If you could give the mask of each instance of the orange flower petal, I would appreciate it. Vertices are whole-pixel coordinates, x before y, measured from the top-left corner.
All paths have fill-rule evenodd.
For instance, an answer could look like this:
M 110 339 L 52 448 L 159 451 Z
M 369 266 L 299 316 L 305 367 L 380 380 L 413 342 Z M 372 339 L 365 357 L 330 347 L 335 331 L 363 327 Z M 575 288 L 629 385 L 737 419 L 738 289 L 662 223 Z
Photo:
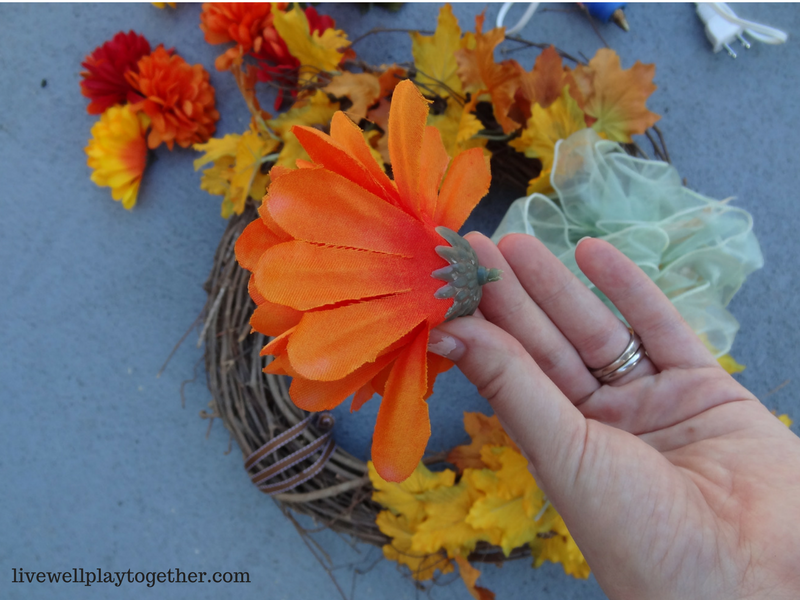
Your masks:
M 446 358 L 436 354 L 428 353 L 427 358 L 428 388 L 424 398 L 427 400 L 432 394 L 436 377 L 440 374 L 447 371 L 454 366 L 454 362 Z
M 428 388 L 427 375 L 427 346 L 429 335 L 429 327 L 423 326 L 412 343 L 404 349 L 396 361 L 388 380 L 377 418 L 372 448 L 372 459 L 377 471 L 385 481 L 400 482 L 410 476 L 421 459 L 431 432 L 427 403 L 423 398 Z
M 427 233 L 420 222 L 343 177 L 322 169 L 295 171 L 282 177 L 270 185 L 266 208 L 278 225 L 297 239 L 309 242 L 356 248 L 410 257 L 415 255 L 419 240 L 426 237 Z
M 262 203 L 258 210 L 261 219 L 274 235 L 278 237 L 281 242 L 291 241 L 293 238 L 278 225 L 273 218 L 266 207 L 266 202 L 262 202 Z
M 491 179 L 491 175 L 481 148 L 474 148 L 460 153 L 455 159 L 448 172 L 440 192 L 434 221 L 457 232 L 483 196 L 488 192 Z
M 287 348 L 291 363 L 302 376 L 319 381 L 330 381 L 343 378 L 365 363 L 375 361 L 382 351 L 426 319 L 426 314 L 419 309 L 419 300 L 416 293 L 406 293 L 353 304 L 329 310 L 306 313 L 292 335 Z
M 331 248 L 299 241 L 293 241 L 274 246 L 263 253 L 255 271 L 257 288 L 265 299 L 300 310 L 307 310 L 346 301 L 411 291 L 418 276 L 414 262 L 406 258 L 346 248 Z
M 387 191 L 375 178 L 362 162 L 353 156 L 334 139 L 315 128 L 300 126 L 293 126 L 292 131 L 313 161 L 329 170 L 342 176 L 365 189 L 378 197 L 386 198 Z M 342 113 L 337 111 L 336 115 L 341 115 L 346 119 L 348 118 Z M 370 161 L 378 166 L 370 154 Z M 397 198 L 395 193 L 391 199 L 396 202 Z M 363 135 L 359 134 L 365 145 Z
M 255 283 L 255 277 L 252 273 L 248 282 L 248 291 L 251 298 L 257 306 L 262 304 L 267 301 L 257 290 Z
M 420 205 L 419 196 L 421 173 L 420 158 L 428 112 L 428 103 L 410 79 L 399 83 L 394 91 L 389 118 L 389 150 L 395 182 L 402 201 L 407 210 L 413 214 L 417 213 Z
M 267 336 L 278 336 L 299 323 L 304 313 L 289 307 L 265 301 L 257 306 L 252 315 L 250 320 L 250 324 L 253 329 Z
M 439 188 L 450 160 L 441 138 L 441 134 L 435 126 L 427 126 L 425 132 L 420 157 L 420 162 L 423 167 L 421 174 L 419 194 L 420 198 L 420 213 L 432 219 L 435 215 Z
M 384 192 L 383 196 L 397 206 L 400 202 L 396 187 L 386 174 L 382 167 L 375 160 L 364 137 L 363 132 L 345 113 L 339 111 L 334 114 L 331 123 L 331 136 L 344 150 L 352 155 L 370 174 Z
M 397 357 L 400 352 L 396 352 L 380 357 L 374 363 L 367 363 L 346 377 L 335 381 L 325 382 L 315 381 L 300 377 L 295 377 L 292 381 L 290 392 L 291 399 L 301 409 L 315 412 L 333 409 L 350 396 L 355 393 L 366 384 L 378 373 Z
M 235 252 L 237 260 L 242 267 L 250 271 L 254 271 L 262 254 L 269 248 L 282 241 L 266 226 L 262 220 L 257 219 L 249 223 L 237 240 L 235 246 Z
M 371 381 L 369 381 L 362 386 L 355 394 L 351 403 L 350 413 L 356 412 L 368 401 L 375 395 L 376 391 L 373 387 Z
M 260 356 L 264 356 L 268 355 L 279 356 L 286 353 L 287 347 L 291 334 L 295 332 L 298 326 L 295 326 L 281 334 L 264 346 L 260 352 Z

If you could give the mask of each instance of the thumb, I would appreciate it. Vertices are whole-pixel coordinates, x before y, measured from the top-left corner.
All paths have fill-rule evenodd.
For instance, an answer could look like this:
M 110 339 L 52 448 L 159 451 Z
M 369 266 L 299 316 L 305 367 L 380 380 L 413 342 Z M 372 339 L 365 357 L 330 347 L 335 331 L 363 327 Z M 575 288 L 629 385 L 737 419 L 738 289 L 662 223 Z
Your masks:
M 428 350 L 453 361 L 490 404 L 509 435 L 525 454 L 547 494 L 556 501 L 576 479 L 586 437 L 586 421 L 582 415 L 543 372 L 515 338 L 500 328 L 483 319 L 475 317 L 463 317 L 442 324 L 431 332 Z

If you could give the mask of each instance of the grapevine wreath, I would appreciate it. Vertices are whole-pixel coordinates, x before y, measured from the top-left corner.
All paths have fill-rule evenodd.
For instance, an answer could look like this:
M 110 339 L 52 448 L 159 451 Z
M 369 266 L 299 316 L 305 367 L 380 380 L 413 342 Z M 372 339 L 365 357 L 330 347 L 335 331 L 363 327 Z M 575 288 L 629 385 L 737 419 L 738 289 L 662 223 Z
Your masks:
M 527 461 L 494 417 L 465 412 L 463 425 L 472 442 L 439 454 L 424 454 L 430 430 L 426 401 L 438 375 L 453 364 L 427 351 L 428 331 L 445 320 L 473 313 L 482 289 L 502 275 L 488 265 L 478 265 L 469 244 L 455 233 L 494 181 L 504 180 L 528 194 L 511 204 L 493 239 L 515 231 L 535 235 L 581 278 L 573 248 L 582 236 L 604 237 L 632 258 L 662 289 L 730 373 L 744 368 L 728 355 L 738 325 L 724 306 L 762 259 L 747 211 L 701 196 L 682 185 L 646 101 L 654 91 L 655 66 L 637 63 L 625 70 L 613 50 L 601 49 L 589 60 L 578 60 L 552 46 L 512 40 L 541 50 L 530 72 L 513 59 L 495 61 L 495 50 L 506 38 L 503 28 L 488 29 L 480 14 L 472 31 L 463 32 L 449 5 L 442 6 L 432 35 L 410 31 L 412 62 L 375 66 L 358 59 L 346 32 L 314 8 L 262 3 L 246 4 L 204 3 L 199 26 L 208 43 L 223 45 L 214 67 L 232 74 L 252 117 L 245 132 L 212 138 L 219 115 L 206 69 L 186 63 L 175 49 L 156 46 L 135 32 L 120 32 L 85 58 L 81 87 L 90 113 L 100 115 L 86 150 L 93 182 L 107 187 L 126 209 L 134 208 L 150 150 L 162 144 L 196 150 L 202 190 L 222 197 L 221 213 L 229 222 L 215 254 L 202 321 L 211 409 L 205 416 L 221 418 L 240 448 L 251 480 L 285 510 L 312 516 L 321 525 L 382 548 L 385 557 L 407 566 L 419 582 L 457 569 L 474 598 L 491 598 L 494 594 L 476 585 L 478 564 L 532 555 L 535 567 L 545 561 L 560 562 L 567 574 L 584 579 L 590 570 L 564 523 L 527 470 Z M 356 458 L 336 444 L 336 423 L 329 411 L 349 398 L 355 411 L 375 396 L 382 396 L 369 463 Z M 274 116 L 262 108 L 257 94 L 261 87 L 275 89 Z M 632 139 L 633 134 L 647 137 L 654 160 Z

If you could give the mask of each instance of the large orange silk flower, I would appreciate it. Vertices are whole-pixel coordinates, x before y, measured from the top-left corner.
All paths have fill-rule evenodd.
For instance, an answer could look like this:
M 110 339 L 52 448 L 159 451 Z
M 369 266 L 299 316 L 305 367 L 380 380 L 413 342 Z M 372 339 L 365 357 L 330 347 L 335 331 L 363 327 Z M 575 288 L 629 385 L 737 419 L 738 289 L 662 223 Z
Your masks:
M 448 267 L 448 262 L 435 251 L 447 243 L 435 230 L 439 225 L 457 231 L 480 199 L 487 193 L 491 176 L 481 148 L 464 151 L 451 163 L 436 127 L 426 126 L 429 105 L 410 80 L 399 83 L 392 97 L 388 134 L 394 181 L 390 180 L 371 153 L 361 130 L 342 112 L 334 114 L 329 135 L 305 126 L 292 129 L 313 162 L 298 161 L 299 170 L 273 167 L 270 186 L 255 221 L 248 225 L 235 246 L 239 264 L 251 271 L 250 293 L 257 305 L 250 323 L 255 330 L 275 337 L 261 352 L 276 357 L 264 371 L 292 376 L 290 395 L 296 406 L 309 411 L 330 410 L 355 393 L 351 410 L 357 410 L 377 392 L 383 396 L 374 432 L 372 459 L 382 479 L 396 482 L 408 478 L 422 457 L 431 432 L 427 403 L 436 375 L 452 366 L 451 362 L 427 351 L 430 329 L 442 323 L 455 300 L 434 295 L 444 283 L 430 274 Z

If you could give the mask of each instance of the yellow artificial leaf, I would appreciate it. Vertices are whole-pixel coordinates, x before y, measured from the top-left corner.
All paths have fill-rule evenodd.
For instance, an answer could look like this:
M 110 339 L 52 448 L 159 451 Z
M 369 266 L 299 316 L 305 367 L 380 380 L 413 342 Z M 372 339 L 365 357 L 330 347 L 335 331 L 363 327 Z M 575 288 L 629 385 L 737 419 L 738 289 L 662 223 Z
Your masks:
M 443 487 L 452 487 L 455 481 L 455 473 L 450 470 L 435 473 L 430 471 L 424 464 L 420 463 L 410 477 L 399 483 L 393 483 L 387 482 L 380 477 L 371 461 L 368 464 L 369 477 L 375 490 L 372 496 L 373 500 L 377 502 L 394 513 L 404 515 L 408 518 L 411 525 L 415 526 L 425 518 L 425 508 L 418 495 L 428 491 Z
M 332 103 L 326 94 L 322 90 L 317 90 L 311 95 L 299 100 L 286 112 L 267 122 L 268 127 L 276 137 L 282 140 L 284 144 L 275 164 L 294 169 L 298 160 L 309 160 L 309 156 L 302 147 L 296 137 L 291 131 L 292 127 L 296 125 L 329 127 L 332 116 L 338 109 L 338 103 Z
M 481 572 L 470 564 L 466 558 L 458 556 L 454 558 L 459 567 L 459 573 L 467 588 L 470 593 L 475 600 L 495 600 L 495 594 L 487 589 L 476 585 L 477 580 L 480 576 Z
M 432 579 L 437 569 L 444 574 L 454 571 L 451 560 L 442 552 L 430 554 L 415 552 L 411 549 L 411 543 L 413 530 L 408 519 L 405 515 L 394 515 L 389 511 L 381 511 L 376 518 L 376 522 L 381 532 L 390 537 L 392 542 L 383 546 L 383 553 L 385 558 L 408 566 L 414 579 L 420 581 Z
M 381 140 L 386 137 L 386 136 L 376 129 L 363 131 L 363 135 L 367 142 L 371 154 L 378 164 L 385 170 L 385 163 L 384 158 L 380 150 Z
M 738 373 L 744 371 L 746 366 L 739 364 L 730 354 L 726 354 L 717 358 L 720 365 L 730 374 Z
M 354 73 L 346 72 L 332 78 L 330 83 L 323 90 L 337 98 L 346 97 L 353 103 L 345 112 L 355 123 L 366 117 L 369 108 L 377 102 L 381 95 L 381 84 L 379 78 L 371 73 Z
M 556 516 L 552 528 L 555 535 L 546 539 L 539 539 L 531 545 L 533 555 L 535 556 L 534 567 L 539 567 L 545 560 L 557 563 L 561 563 L 566 574 L 582 579 L 588 578 L 590 569 L 585 559 L 560 516 Z
M 793 420 L 786 414 L 784 414 L 777 417 L 785 426 L 789 427 L 793 424 Z
M 194 161 L 194 167 L 195 171 L 199 170 L 202 166 L 226 156 L 233 158 L 236 154 L 237 148 L 241 134 L 228 134 L 221 138 L 211 138 L 207 143 L 201 144 L 193 144 L 193 150 L 206 153 Z
M 474 504 L 467 518 L 467 522 L 477 529 L 487 532 L 492 543 L 501 547 L 505 555 L 509 556 L 512 550 L 536 539 L 537 534 L 550 530 L 546 523 L 536 522 L 526 514 L 522 498 L 507 500 L 491 495 L 478 500 Z
M 462 48 L 455 53 L 458 66 L 458 74 L 465 91 L 473 94 L 486 89 L 490 95 L 495 117 L 506 134 L 518 128 L 519 124 L 508 116 L 509 111 L 513 104 L 516 91 L 519 86 L 519 79 L 522 69 L 516 61 L 508 60 L 498 63 L 494 61 L 494 49 L 504 38 L 504 28 L 495 28 L 483 35 L 484 14 L 476 16 L 476 34 L 468 33 L 462 43 Z
M 481 459 L 481 450 L 486 445 L 505 446 L 517 449 L 515 444 L 511 440 L 502 427 L 496 415 L 488 416 L 474 412 L 464 412 L 464 427 L 471 440 L 471 444 L 458 446 L 449 453 L 447 460 L 461 470 L 468 468 L 481 469 L 486 466 Z
M 416 80 L 428 89 L 446 98 L 453 94 L 460 95 L 462 91 L 462 85 L 457 73 L 458 67 L 456 59 L 456 53 L 461 47 L 461 31 L 457 20 L 453 13 L 450 5 L 446 4 L 440 10 L 438 18 L 437 27 L 433 36 L 424 36 L 417 32 L 411 32 L 412 52 L 417 73 Z
M 575 77 L 586 100 L 584 108 L 586 114 L 597 120 L 591 125 L 596 131 L 605 133 L 609 140 L 626 143 L 632 141 L 631 134 L 642 134 L 659 120 L 660 116 L 646 109 L 646 101 L 657 88 L 652 82 L 655 72 L 655 64 L 645 65 L 638 61 L 629 69 L 622 71 L 619 56 L 612 50 L 603 48 L 599 50 L 586 66 L 580 64 L 575 70 Z
M 532 107 L 532 114 L 521 136 L 509 142 L 510 145 L 530 158 L 537 158 L 541 160 L 544 169 L 551 169 L 553 165 L 555 145 L 558 140 L 567 138 L 574 133 L 586 127 L 584 115 L 576 102 L 569 93 L 568 87 L 565 87 L 560 97 L 546 109 L 537 104 Z
M 264 138 L 252 129 L 242 135 L 237 146 L 235 161 L 234 175 L 231 181 L 231 193 L 223 203 L 222 215 L 227 218 L 231 213 L 242 214 L 248 196 L 258 199 L 263 197 L 265 190 L 259 188 L 266 183 L 266 174 L 261 173 L 261 167 L 266 162 L 265 158 L 278 147 L 279 141 L 269 138 Z
M 550 174 L 554 161 L 555 145 L 561 139 L 565 139 L 574 133 L 586 127 L 586 123 L 583 112 L 569 92 L 569 85 L 562 90 L 561 96 L 546 109 L 537 104 L 532 105 L 532 113 L 521 136 L 508 143 L 518 151 L 523 153 L 530 158 L 538 158 L 542 163 L 542 171 L 538 177 L 530 182 L 530 186 L 535 186 L 540 193 L 553 193 L 550 183 Z
M 526 192 L 529 195 L 536 193 L 546 195 L 553 194 L 554 190 L 552 186 L 551 179 L 552 169 L 543 169 L 536 178 L 530 180 Z
M 477 147 L 485 148 L 487 142 L 486 138 L 475 137 L 484 127 L 478 118 L 470 112 L 475 108 L 477 96 L 473 96 L 473 101 L 462 107 L 457 101 L 451 98 L 447 100 L 447 107 L 444 113 L 438 115 L 430 114 L 427 123 L 435 127 L 439 130 L 445 149 L 450 157 L 454 158 L 463 151 Z M 487 150 L 485 154 L 489 155 Z
M 518 452 L 509 447 L 486 446 L 482 449 L 482 461 L 497 469 L 466 470 L 463 477 L 469 486 L 486 494 L 475 502 L 466 521 L 477 529 L 488 532 L 492 543 L 499 545 L 507 556 L 515 548 L 536 539 L 537 534 L 550 531 L 555 511 L 551 508 L 545 509 L 545 497 L 527 468 L 527 460 Z
M 417 527 L 412 539 L 412 548 L 415 552 L 432 553 L 444 549 L 449 557 L 466 556 L 473 550 L 479 541 L 487 541 L 489 536 L 484 532 L 478 531 L 465 521 L 474 502 L 480 495 L 476 489 L 469 487 L 463 479 L 458 485 L 442 487 L 423 493 L 417 497 L 424 503 L 425 518 Z
M 303 10 L 296 4 L 289 11 L 273 10 L 275 28 L 286 44 L 289 51 L 301 64 L 299 69 L 298 80 L 301 85 L 314 81 L 320 71 L 331 72 L 336 71 L 344 55 L 344 51 L 350 44 L 345 31 L 328 28 L 321 33 L 311 32 L 307 18 Z
M 230 187 L 230 182 L 234 173 L 234 157 L 230 156 L 223 156 L 213 162 L 213 166 L 203 171 L 201 178 L 201 183 L 200 187 L 211 194 L 225 196 L 229 193 Z

